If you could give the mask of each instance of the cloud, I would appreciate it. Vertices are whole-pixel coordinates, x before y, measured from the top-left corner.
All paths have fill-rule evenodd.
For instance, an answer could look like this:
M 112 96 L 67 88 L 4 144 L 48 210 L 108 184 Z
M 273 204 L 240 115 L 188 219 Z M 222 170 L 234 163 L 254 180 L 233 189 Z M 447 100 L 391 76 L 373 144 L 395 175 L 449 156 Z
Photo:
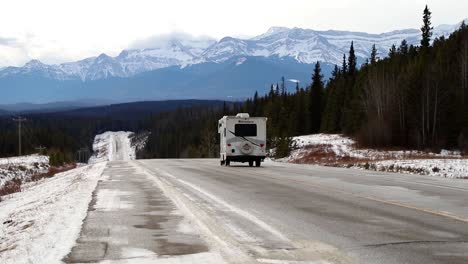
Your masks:
M 166 46 L 174 41 L 178 41 L 185 45 L 190 45 L 191 47 L 203 49 L 214 43 L 217 40 L 208 36 L 194 36 L 190 34 L 183 32 L 173 32 L 166 34 L 155 35 L 145 38 L 136 40 L 130 43 L 129 48 L 132 49 L 146 49 L 162 47 Z
M 18 41 L 16 38 L 10 38 L 0 37 L 0 45 L 5 46 L 17 46 L 19 42 Z

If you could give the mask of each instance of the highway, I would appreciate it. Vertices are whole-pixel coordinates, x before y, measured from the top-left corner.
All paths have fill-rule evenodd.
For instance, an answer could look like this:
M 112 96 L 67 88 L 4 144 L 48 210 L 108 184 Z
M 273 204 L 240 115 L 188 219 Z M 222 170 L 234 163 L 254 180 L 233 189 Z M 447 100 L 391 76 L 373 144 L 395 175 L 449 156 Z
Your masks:
M 327 167 L 266 162 L 260 168 L 237 165 L 223 168 L 216 159 L 159 160 L 114 161 L 109 163 L 95 191 L 80 236 L 75 246 L 64 261 L 68 263 L 97 262 L 105 260 L 118 263 L 342 263 L 437 263 L 468 264 L 468 181 L 413 175 L 409 175 Z

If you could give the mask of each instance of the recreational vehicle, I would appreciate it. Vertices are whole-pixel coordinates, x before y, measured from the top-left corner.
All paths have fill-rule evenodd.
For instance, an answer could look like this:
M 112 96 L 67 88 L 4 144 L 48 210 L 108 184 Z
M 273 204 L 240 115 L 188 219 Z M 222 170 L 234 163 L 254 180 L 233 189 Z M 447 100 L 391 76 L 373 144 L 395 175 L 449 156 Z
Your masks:
M 267 118 L 263 117 L 250 117 L 248 113 L 240 113 L 235 116 L 225 116 L 218 121 L 218 132 L 220 135 L 220 164 L 223 165 L 229 166 L 231 162 L 248 162 L 250 166 L 256 165 L 258 167 L 265 158 L 266 154 L 266 124 Z

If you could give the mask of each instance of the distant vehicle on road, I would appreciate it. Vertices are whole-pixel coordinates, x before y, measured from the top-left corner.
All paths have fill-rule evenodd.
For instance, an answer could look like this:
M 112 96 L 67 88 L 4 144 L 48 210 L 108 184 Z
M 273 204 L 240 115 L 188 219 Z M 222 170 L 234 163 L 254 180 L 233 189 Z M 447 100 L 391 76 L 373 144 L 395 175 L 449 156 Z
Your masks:
M 223 165 L 229 166 L 231 162 L 248 162 L 251 167 L 255 164 L 258 168 L 260 166 L 266 155 L 266 117 L 250 117 L 248 113 L 239 113 L 235 116 L 225 116 L 218 121 L 218 132 L 220 135 L 220 164 Z

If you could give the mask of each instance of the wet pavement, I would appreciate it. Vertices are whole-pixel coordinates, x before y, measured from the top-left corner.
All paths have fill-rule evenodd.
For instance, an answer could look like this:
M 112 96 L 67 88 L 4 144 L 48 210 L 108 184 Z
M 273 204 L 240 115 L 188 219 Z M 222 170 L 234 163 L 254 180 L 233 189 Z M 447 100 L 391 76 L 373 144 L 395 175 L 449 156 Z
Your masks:
M 152 258 L 172 256 L 188 255 L 207 252 L 208 248 L 204 242 L 188 220 L 183 217 L 175 206 L 153 182 L 129 163 L 116 161 L 110 162 L 104 173 L 104 178 L 99 183 L 93 194 L 93 199 L 89 206 L 88 214 L 84 222 L 80 236 L 72 250 L 62 261 L 69 263 L 91 263 L 106 260 L 124 260 Z

